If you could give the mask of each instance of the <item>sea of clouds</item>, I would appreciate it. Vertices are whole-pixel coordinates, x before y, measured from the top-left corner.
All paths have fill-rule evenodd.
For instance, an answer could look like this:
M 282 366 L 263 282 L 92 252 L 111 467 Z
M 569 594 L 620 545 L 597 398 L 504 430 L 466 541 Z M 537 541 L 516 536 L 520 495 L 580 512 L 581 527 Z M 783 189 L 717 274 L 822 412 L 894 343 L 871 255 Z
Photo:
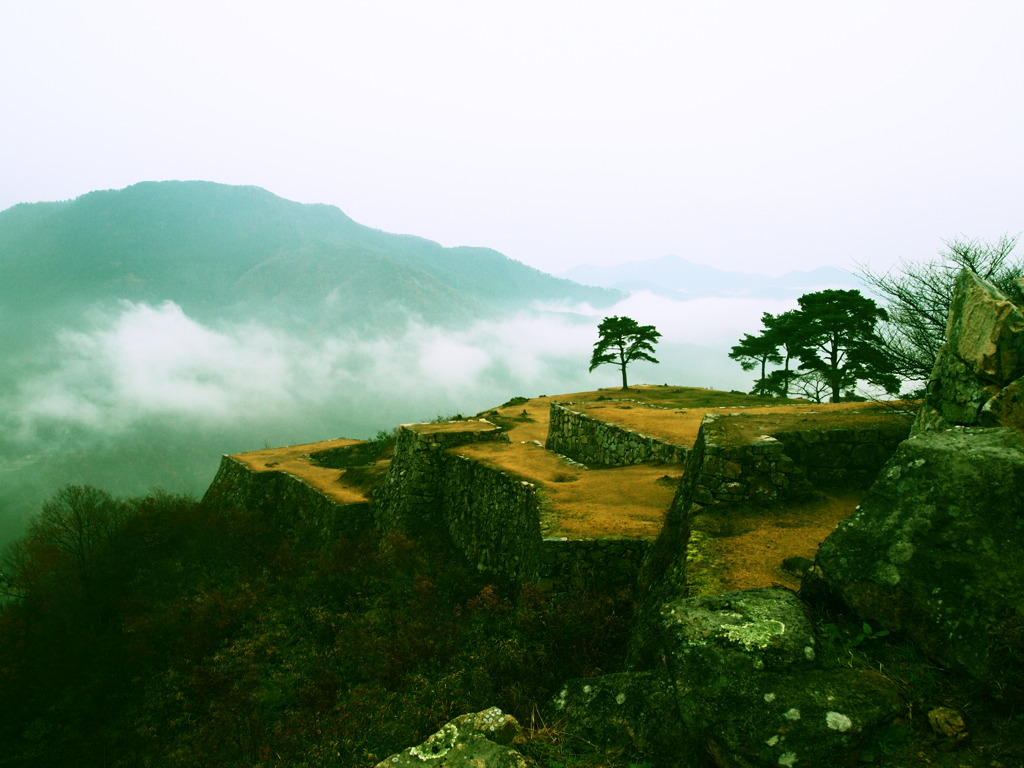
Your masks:
M 363 436 L 370 428 L 385 428 L 393 414 L 434 418 L 438 411 L 474 412 L 517 395 L 531 396 L 617 386 L 618 370 L 608 365 L 588 374 L 589 358 L 601 316 L 626 315 L 655 326 L 664 334 L 657 351 L 661 365 L 641 363 L 631 367 L 631 381 L 748 390 L 752 378 L 726 355 L 744 332 L 757 333 L 762 312 L 791 308 L 786 302 L 713 298 L 677 301 L 639 292 L 601 313 L 583 305 L 568 311 L 540 311 L 480 322 L 456 331 L 411 323 L 397 335 L 366 336 L 342 331 L 313 338 L 256 323 L 209 326 L 190 317 L 173 301 L 155 305 L 124 302 L 110 311 L 93 317 L 90 328 L 63 330 L 54 336 L 50 367 L 18 382 L 3 404 L 14 439 L 30 440 L 42 426 L 56 423 L 114 434 L 147 417 L 165 417 L 180 425 L 227 426 L 256 418 L 268 423 L 321 420 L 325 412 L 350 423 L 353 436 Z

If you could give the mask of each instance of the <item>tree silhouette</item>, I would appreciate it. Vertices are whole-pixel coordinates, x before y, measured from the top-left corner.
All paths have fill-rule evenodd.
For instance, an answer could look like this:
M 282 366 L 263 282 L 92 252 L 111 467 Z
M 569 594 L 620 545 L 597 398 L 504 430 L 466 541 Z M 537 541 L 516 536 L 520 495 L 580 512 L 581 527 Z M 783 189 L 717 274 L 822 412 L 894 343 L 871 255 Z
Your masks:
M 590 373 L 599 366 L 605 364 L 617 365 L 621 369 L 623 391 L 628 389 L 627 372 L 627 365 L 636 360 L 644 360 L 655 363 L 659 362 L 653 355 L 655 342 L 662 336 L 653 325 L 641 326 L 633 318 L 613 316 L 605 318 L 598 326 L 599 338 L 595 344 L 589 368 Z
M 859 379 L 881 387 L 890 394 L 898 392 L 900 384 L 892 361 L 886 354 L 876 330 L 876 325 L 887 317 L 886 311 L 856 290 L 825 290 L 803 295 L 798 300 L 800 309 L 794 324 L 798 329 L 796 338 L 797 348 L 796 355 L 800 360 L 802 370 L 821 374 L 827 383 L 833 402 L 839 402 L 843 389 L 854 386 Z
M 775 315 L 764 313 L 762 317 L 764 328 L 758 336 L 746 335 L 728 354 L 746 370 L 761 369 L 753 390 L 757 394 L 785 397 L 793 390 L 816 399 L 828 391 L 833 401 L 839 401 L 843 392 L 862 380 L 881 387 L 891 394 L 899 390 L 899 383 L 892 359 L 887 355 L 876 330 L 877 324 L 887 318 L 886 312 L 856 290 L 826 290 L 803 295 L 798 300 L 800 308 Z M 769 372 L 767 365 L 784 363 L 784 368 Z M 793 359 L 799 360 L 799 370 L 792 370 L 789 365 Z

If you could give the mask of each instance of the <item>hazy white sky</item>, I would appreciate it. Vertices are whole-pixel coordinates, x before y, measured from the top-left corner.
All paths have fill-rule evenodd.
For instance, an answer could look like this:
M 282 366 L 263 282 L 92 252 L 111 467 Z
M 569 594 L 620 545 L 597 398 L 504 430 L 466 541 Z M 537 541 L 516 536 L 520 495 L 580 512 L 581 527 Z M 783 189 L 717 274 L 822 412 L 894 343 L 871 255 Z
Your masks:
M 200 179 L 260 186 L 294 201 L 332 203 L 362 223 L 390 231 L 419 234 L 447 245 L 484 245 L 553 273 L 579 263 L 609 264 L 674 254 L 725 268 L 767 272 L 934 256 L 944 239 L 962 235 L 987 239 L 1024 230 L 1024 3 L 1013 0 L 986 2 L 764 2 L 444 1 L 76 0 L 8 3 L 0 15 L 0 210 L 19 202 L 62 199 L 151 179 Z

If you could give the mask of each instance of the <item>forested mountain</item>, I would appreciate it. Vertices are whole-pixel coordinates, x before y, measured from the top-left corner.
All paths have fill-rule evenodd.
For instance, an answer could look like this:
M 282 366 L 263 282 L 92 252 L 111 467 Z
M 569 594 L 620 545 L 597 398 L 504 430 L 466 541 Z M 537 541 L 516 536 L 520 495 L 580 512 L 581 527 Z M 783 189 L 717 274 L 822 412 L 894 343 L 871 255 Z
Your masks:
M 546 274 L 485 248 L 446 248 L 420 237 L 390 234 L 358 224 L 334 206 L 294 204 L 259 188 L 194 182 L 144 182 L 125 189 L 90 193 L 68 202 L 19 205 L 0 213 L 0 305 L 8 316 L 15 313 L 62 315 L 87 303 L 115 299 L 151 302 L 173 300 L 190 315 L 204 320 L 258 316 L 310 324 L 399 322 L 409 316 L 431 324 L 457 322 L 548 301 L 609 305 L 619 295 L 613 291 L 585 287 Z

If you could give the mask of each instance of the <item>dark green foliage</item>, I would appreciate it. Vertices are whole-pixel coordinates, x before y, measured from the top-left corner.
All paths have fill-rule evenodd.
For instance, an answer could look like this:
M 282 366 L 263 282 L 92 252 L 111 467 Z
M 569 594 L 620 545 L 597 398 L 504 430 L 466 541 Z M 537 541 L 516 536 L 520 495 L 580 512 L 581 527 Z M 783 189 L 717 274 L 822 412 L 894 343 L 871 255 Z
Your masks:
M 905 636 L 866 622 L 829 600 L 822 602 L 820 595 L 813 601 L 820 662 L 827 668 L 847 667 L 882 674 L 899 688 L 907 713 L 882 731 L 861 757 L 864 761 L 889 766 L 918 765 L 925 754 L 937 764 L 943 764 L 934 750 L 943 748 L 928 722 L 928 712 L 938 707 L 947 707 L 962 712 L 971 733 L 971 740 L 956 752 L 949 765 L 1024 764 L 1024 743 L 1018 737 L 1024 722 L 1024 700 L 1021 696 L 1022 687 L 1013 687 L 1015 668 L 1006 669 L 1007 686 L 994 690 L 967 676 L 957 674 L 938 665 Z
M 641 326 L 633 318 L 615 316 L 604 318 L 598 327 L 599 338 L 594 347 L 589 368 L 590 372 L 601 365 L 610 364 L 618 366 L 621 372 L 623 390 L 628 389 L 627 374 L 627 365 L 637 360 L 643 360 L 654 363 L 659 361 L 653 357 L 654 345 L 661 336 L 654 326 Z
M 152 766 L 369 765 L 423 738 L 455 715 L 497 705 L 526 722 L 565 678 L 613 671 L 624 646 L 629 616 L 629 596 L 575 595 L 553 602 L 529 584 L 518 594 L 505 594 L 449 561 L 433 562 L 429 550 L 397 534 L 379 542 L 372 534 L 317 547 L 284 537 L 258 513 L 197 503 L 189 498 L 158 494 L 122 502 L 94 489 L 66 489 L 57 494 L 24 540 L 8 549 L 2 563 L 8 597 L 0 609 L 0 765 Z M 53 532 L 75 517 L 103 521 L 88 546 L 70 546 Z
M 860 380 L 879 387 L 891 394 L 898 391 L 900 383 L 892 360 L 884 350 L 875 327 L 887 317 L 885 311 L 855 290 L 826 290 L 803 295 L 798 300 L 800 308 L 776 316 L 766 313 L 762 316 L 763 330 L 757 337 L 747 334 L 728 354 L 746 370 L 761 369 L 753 390 L 753 394 L 786 397 L 792 392 L 820 401 L 827 395 L 834 402 L 850 397 L 850 393 Z M 782 369 L 767 372 L 768 363 L 785 365 Z M 794 359 L 799 360 L 799 369 L 794 370 L 789 366 Z
M 760 368 L 760 375 L 753 390 L 753 394 L 771 394 L 766 385 L 768 379 L 767 368 L 768 363 L 779 364 L 782 360 L 778 351 L 779 343 L 772 335 L 768 326 L 769 313 L 764 313 L 762 320 L 767 329 L 756 337 L 746 333 L 738 344 L 732 347 L 728 356 L 739 362 L 744 371 L 749 371 Z
M 798 299 L 800 307 L 798 315 L 790 320 L 795 338 L 796 355 L 800 360 L 802 369 L 822 376 L 830 387 L 832 402 L 839 401 L 842 392 L 862 380 L 881 387 L 888 393 L 898 392 L 899 382 L 893 371 L 893 365 L 882 349 L 876 330 L 877 323 L 887 317 L 886 312 L 856 290 L 826 290 L 804 295 Z

